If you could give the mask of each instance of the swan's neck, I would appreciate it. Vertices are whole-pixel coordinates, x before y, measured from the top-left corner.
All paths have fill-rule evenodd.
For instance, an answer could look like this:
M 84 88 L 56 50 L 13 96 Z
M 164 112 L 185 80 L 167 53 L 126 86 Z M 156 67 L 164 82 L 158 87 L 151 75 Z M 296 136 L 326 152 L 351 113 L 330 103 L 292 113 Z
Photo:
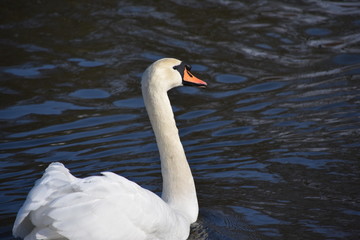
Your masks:
M 143 86 L 142 88 L 145 105 L 155 134 L 161 161 L 161 168 L 163 180 L 163 186 L 162 199 L 169 204 L 169 206 L 189 219 L 190 222 L 195 222 L 198 214 L 198 205 L 193 177 L 182 145 L 179 136 L 170 102 L 166 91 L 160 91 L 159 89 Z

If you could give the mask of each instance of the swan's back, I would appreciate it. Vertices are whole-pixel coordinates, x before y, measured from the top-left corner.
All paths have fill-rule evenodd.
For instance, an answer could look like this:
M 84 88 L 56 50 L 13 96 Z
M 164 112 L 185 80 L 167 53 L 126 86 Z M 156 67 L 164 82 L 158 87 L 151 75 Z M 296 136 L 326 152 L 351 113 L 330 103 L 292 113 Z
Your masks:
M 28 239 L 72 239 L 77 240 L 108 239 L 185 239 L 189 232 L 189 222 L 180 215 L 175 213 L 160 197 L 123 177 L 107 171 L 101 176 L 95 176 L 82 179 L 76 178 L 60 163 L 52 163 L 46 170 L 42 178 L 37 181 L 19 212 L 16 219 L 13 230 L 14 235 Z M 175 230 L 169 232 L 169 228 Z

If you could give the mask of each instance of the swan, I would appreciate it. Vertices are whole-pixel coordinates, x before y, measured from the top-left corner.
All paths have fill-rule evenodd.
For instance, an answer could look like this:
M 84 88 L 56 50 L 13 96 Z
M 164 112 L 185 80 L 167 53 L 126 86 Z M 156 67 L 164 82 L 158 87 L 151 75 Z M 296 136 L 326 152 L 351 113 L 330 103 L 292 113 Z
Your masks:
M 185 239 L 189 236 L 190 224 L 197 220 L 198 212 L 198 204 L 194 180 L 181 143 L 167 91 L 175 87 L 186 85 L 206 87 L 207 83 L 195 77 L 190 71 L 190 66 L 179 60 L 172 58 L 163 58 L 150 65 L 142 75 L 142 93 L 145 104 L 156 139 L 160 155 L 163 186 L 161 198 L 152 192 L 121 176 L 111 172 L 102 172 L 102 176 L 92 176 L 81 179 L 73 176 L 63 164 L 56 162 L 50 164 L 43 175 L 35 184 L 18 213 L 13 228 L 13 236 L 27 239 L 106 240 L 141 240 L 146 239 L 150 240 L 163 239 L 170 240 Z

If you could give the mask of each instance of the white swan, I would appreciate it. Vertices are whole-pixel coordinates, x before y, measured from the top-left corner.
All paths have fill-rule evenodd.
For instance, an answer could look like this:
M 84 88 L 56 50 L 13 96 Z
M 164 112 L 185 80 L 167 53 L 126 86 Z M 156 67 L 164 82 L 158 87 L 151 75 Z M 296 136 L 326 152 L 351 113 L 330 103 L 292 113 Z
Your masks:
M 107 240 L 178 239 L 185 239 L 189 236 L 190 224 L 196 221 L 198 214 L 198 205 L 194 181 L 178 133 L 169 99 L 166 92 L 172 88 L 188 84 L 196 86 L 204 87 L 208 84 L 190 74 L 190 66 L 176 59 L 165 58 L 155 62 L 147 68 L 142 77 L 142 92 L 147 111 L 155 134 L 160 155 L 163 180 L 163 190 L 161 198 L 131 181 L 111 172 L 103 172 L 101 176 L 93 176 L 82 179 L 74 177 L 61 163 L 53 163 L 49 165 L 41 179 L 37 181 L 17 215 L 13 229 L 14 236 L 29 239 Z

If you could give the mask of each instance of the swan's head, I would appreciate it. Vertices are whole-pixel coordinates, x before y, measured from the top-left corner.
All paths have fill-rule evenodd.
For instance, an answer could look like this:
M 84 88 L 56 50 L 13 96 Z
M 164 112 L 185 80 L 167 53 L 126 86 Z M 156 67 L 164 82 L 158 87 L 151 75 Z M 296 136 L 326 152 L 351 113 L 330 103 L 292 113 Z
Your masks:
M 186 64 L 178 59 L 170 58 L 164 58 L 155 62 L 149 66 L 143 74 L 142 79 L 142 87 L 162 89 L 167 91 L 175 87 L 186 85 L 192 86 L 205 87 L 207 86 L 207 83 L 201 80 L 196 77 L 190 72 L 191 66 Z

